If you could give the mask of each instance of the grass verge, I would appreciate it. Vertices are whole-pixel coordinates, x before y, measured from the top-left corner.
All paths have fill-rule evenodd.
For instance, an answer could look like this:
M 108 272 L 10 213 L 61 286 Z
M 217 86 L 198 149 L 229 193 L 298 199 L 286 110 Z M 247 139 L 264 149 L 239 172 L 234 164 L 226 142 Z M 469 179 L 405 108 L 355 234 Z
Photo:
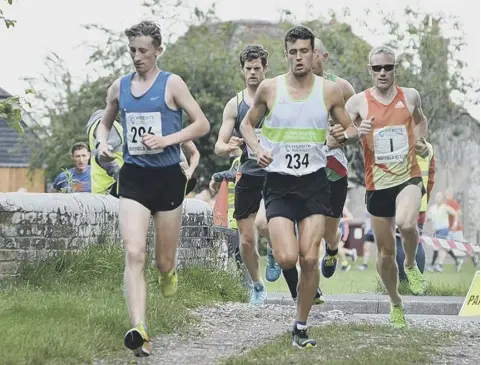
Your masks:
M 318 364 L 341 365 L 403 365 L 424 364 L 429 363 L 439 346 L 445 345 L 454 334 L 430 330 L 409 329 L 408 331 L 400 331 L 387 326 L 364 324 L 332 324 L 320 327 L 312 327 L 309 331 L 310 336 L 319 340 L 318 347 L 304 350 L 293 348 L 291 344 L 291 335 L 286 333 L 275 340 L 251 351 L 243 356 L 229 358 L 219 363 L 223 365 L 306 365 Z
M 452 284 L 448 282 L 444 283 L 440 283 L 429 281 L 426 295 L 431 296 L 466 296 L 467 292 L 469 289 L 469 284 L 461 283 L 457 282 Z M 401 282 L 399 285 L 399 293 L 402 295 L 412 295 L 412 293 L 407 282 Z M 387 292 L 379 277 L 377 279 L 376 292 L 387 295 Z
M 356 264 L 353 264 L 350 271 L 343 272 L 338 269 L 332 278 L 326 279 L 321 276 L 320 286 L 325 295 L 340 294 L 373 293 L 385 293 L 383 286 L 379 280 L 375 265 L 372 259 L 366 271 L 360 271 L 355 268 Z M 424 275 L 429 283 L 429 287 L 427 295 L 440 296 L 465 296 L 468 290 L 476 270 L 470 263 L 465 263 L 460 272 L 456 272 L 454 265 L 448 264 L 444 265 L 445 269 L 443 273 L 425 271 Z M 280 279 L 273 283 L 264 280 L 268 292 L 275 292 L 290 293 L 282 274 Z M 265 278 L 266 257 L 261 257 L 261 275 Z M 410 295 L 409 289 L 404 285 L 400 285 L 401 294 L 406 295 Z
M 11 365 L 61 365 L 89 363 L 95 358 L 118 354 L 123 350 L 123 336 L 129 325 L 122 284 L 124 262 L 122 249 L 117 246 L 96 246 L 88 248 L 77 254 L 66 254 L 50 261 L 35 265 L 31 264 L 24 267 L 22 276 L 14 283 L 4 284 L 0 290 L 0 325 L 4 332 L 0 349 L 1 363 Z M 146 266 L 146 280 L 148 287 L 148 323 L 151 334 L 167 333 L 197 320 L 189 313 L 189 309 L 216 301 L 246 301 L 247 295 L 240 280 L 225 272 L 205 269 L 186 269 L 179 271 L 179 292 L 173 299 L 163 299 L 160 293 L 157 271 L 151 264 Z

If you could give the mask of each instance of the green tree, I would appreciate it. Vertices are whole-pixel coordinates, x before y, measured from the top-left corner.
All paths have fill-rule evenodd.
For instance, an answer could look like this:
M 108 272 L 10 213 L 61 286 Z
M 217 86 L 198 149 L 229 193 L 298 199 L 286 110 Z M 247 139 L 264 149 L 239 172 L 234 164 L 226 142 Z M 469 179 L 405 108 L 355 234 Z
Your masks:
M 22 106 L 26 104 L 30 106 L 30 104 L 23 98 L 19 96 L 13 96 L 0 101 L 0 119 L 4 119 L 7 123 L 7 124 L 16 129 L 23 136 L 24 130 L 20 122 L 22 117 L 21 113 L 22 111 Z M 4 20 L 3 21 L 7 29 L 16 25 L 16 21 L 6 17 L 2 9 L 0 9 L 0 21 Z M 6 0 L 9 5 L 13 5 L 13 0 Z M 27 90 L 26 94 L 32 92 L 31 90 Z
M 184 79 L 207 116 L 212 125 L 210 134 L 196 142 L 202 156 L 199 168 L 200 183 L 205 186 L 212 173 L 228 166 L 228 161 L 213 154 L 213 148 L 221 122 L 223 106 L 244 85 L 238 66 L 238 54 L 247 43 L 261 43 L 270 53 L 268 78 L 285 71 L 283 35 L 292 24 L 289 14 L 284 14 L 282 23 L 276 24 L 261 22 L 221 22 L 215 17 L 215 8 L 204 13 L 195 8 L 185 20 L 186 24 L 191 24 L 183 36 L 174 40 L 170 34 L 166 35 L 166 50 L 159 60 L 160 68 L 179 74 Z M 464 109 L 449 100 L 453 91 L 464 92 L 471 85 L 456 69 L 452 70 L 446 65 L 456 61 L 456 47 L 462 47 L 462 37 L 443 38 L 436 23 L 441 18 L 426 14 L 421 14 L 408 9 L 402 24 L 393 22 L 390 14 L 381 14 L 392 40 L 391 45 L 399 51 L 400 65 L 397 78 L 400 85 L 418 88 L 423 99 L 423 108 L 429 119 L 431 139 L 439 138 L 448 125 L 453 125 L 453 120 L 463 120 L 467 127 L 479 132 L 479 123 L 473 122 Z M 57 68 L 59 79 L 53 86 L 62 92 L 60 96 L 51 100 L 46 116 L 51 120 L 51 124 L 44 132 L 46 149 L 35 162 L 46 161 L 49 165 L 49 177 L 70 162 L 66 155 L 72 142 L 86 139 L 85 127 L 88 117 L 93 110 L 104 105 L 105 92 L 108 86 L 116 77 L 131 71 L 131 62 L 125 50 L 124 36 L 91 24 L 90 28 L 107 36 L 107 44 L 93 50 L 91 62 L 106 69 L 110 76 L 93 81 L 87 79 L 78 90 L 72 87 L 67 69 Z M 328 70 L 348 79 L 358 92 L 371 86 L 371 80 L 366 68 L 368 54 L 372 46 L 354 34 L 349 24 L 338 22 L 334 14 L 329 21 L 313 20 L 306 23 L 316 34 L 320 34 L 329 53 Z M 153 15 L 163 14 L 168 22 L 187 9 L 180 3 L 162 3 L 158 0 L 149 0 L 145 4 Z M 348 148 L 348 157 L 352 161 L 350 179 L 361 185 L 364 181 L 363 158 L 358 144 Z M 408 28 L 413 42 L 407 44 L 404 27 Z M 171 12 L 166 6 L 175 7 Z M 458 60 L 460 68 L 465 64 Z
M 44 105 L 43 117 L 49 120 L 49 124 L 31 127 L 35 137 L 26 137 L 26 144 L 39 143 L 30 139 L 39 137 L 41 145 L 33 151 L 31 159 L 31 167 L 36 168 L 47 166 L 45 171 L 47 179 L 53 179 L 64 168 L 71 167 L 70 147 L 76 142 L 87 141 L 86 126 L 91 114 L 96 110 L 104 107 L 106 90 L 118 75 L 114 74 L 94 80 L 86 79 L 78 89 L 74 87 L 71 74 L 65 67 L 62 59 L 53 53 L 45 62 L 49 70 L 48 77 L 43 75 L 43 80 L 30 80 L 34 85 L 41 81 L 48 82 L 51 88 L 58 93 L 54 95 L 38 91 L 36 96 Z

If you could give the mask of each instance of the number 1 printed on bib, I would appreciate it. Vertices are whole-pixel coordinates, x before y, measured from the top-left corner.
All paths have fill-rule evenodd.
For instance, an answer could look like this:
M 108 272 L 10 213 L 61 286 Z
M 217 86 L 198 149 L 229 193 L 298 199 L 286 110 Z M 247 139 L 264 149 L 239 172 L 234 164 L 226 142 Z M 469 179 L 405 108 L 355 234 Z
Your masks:
M 408 154 L 409 150 L 409 144 L 407 131 L 405 125 L 386 127 L 374 130 L 374 148 L 375 162 L 376 164 L 395 163 L 400 163 L 404 161 Z
M 162 136 L 162 121 L 160 112 L 152 112 L 148 113 L 126 113 L 127 143 L 128 151 L 130 155 L 139 155 L 156 154 L 164 151 L 162 148 L 158 149 L 148 149 L 142 142 L 142 136 L 147 133 L 157 136 Z

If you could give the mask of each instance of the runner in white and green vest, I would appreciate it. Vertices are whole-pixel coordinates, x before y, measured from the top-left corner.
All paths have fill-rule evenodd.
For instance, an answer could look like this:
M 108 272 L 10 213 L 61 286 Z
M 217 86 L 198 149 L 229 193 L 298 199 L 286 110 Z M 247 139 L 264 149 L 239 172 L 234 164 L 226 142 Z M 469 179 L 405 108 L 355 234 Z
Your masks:
M 327 159 L 324 146 L 329 126 L 328 118 L 330 114 L 336 122 L 340 124 L 342 131 L 331 134 L 338 142 L 344 143 L 349 139 L 358 137 L 358 131 L 353 125 L 344 105 L 344 98 L 336 83 L 314 75 L 312 70 L 314 58 L 314 34 L 305 26 L 296 26 L 287 32 L 284 40 L 286 57 L 290 72 L 271 79 L 266 79 L 259 85 L 252 105 L 242 123 L 240 129 L 245 142 L 256 155 L 258 164 L 267 171 L 263 191 L 267 217 L 274 255 L 282 269 L 291 269 L 299 261 L 301 270 L 299 284 L 296 319 L 292 331 L 292 343 L 294 347 L 305 348 L 316 346 L 316 341 L 308 337 L 307 330 L 307 321 L 319 281 L 319 246 L 324 235 L 325 217 L 332 214 L 330 203 L 330 190 L 326 170 Z M 254 128 L 265 115 L 259 142 Z M 299 236 L 297 239 L 293 227 L 297 223 L 299 227 Z

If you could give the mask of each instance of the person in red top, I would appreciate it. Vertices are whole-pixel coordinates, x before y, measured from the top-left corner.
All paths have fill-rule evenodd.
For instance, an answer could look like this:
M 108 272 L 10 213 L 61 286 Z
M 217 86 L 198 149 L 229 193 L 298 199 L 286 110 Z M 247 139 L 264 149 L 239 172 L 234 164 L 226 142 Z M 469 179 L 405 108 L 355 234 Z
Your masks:
M 449 224 L 450 228 L 451 238 L 455 240 L 464 241 L 463 231 L 463 227 L 460 218 L 456 219 L 450 215 L 449 218 Z M 461 208 L 458 202 L 455 198 L 452 189 L 447 189 L 445 193 L 446 204 L 454 209 L 459 215 L 461 212 Z
M 449 226 L 450 226 L 448 238 L 458 241 L 464 241 L 463 228 L 460 217 L 462 213 L 461 207 L 455 197 L 452 189 L 447 189 L 445 193 L 446 200 L 446 204 L 455 210 L 458 214 L 457 220 L 453 215 L 449 215 Z M 476 268 L 479 264 L 479 259 L 476 254 L 467 252 Z M 460 259 L 458 259 L 461 264 L 456 265 L 459 272 L 463 261 Z M 451 249 L 448 253 L 452 256 L 455 256 Z
M 369 55 L 368 69 L 373 81 L 373 87 L 355 95 L 348 100 L 346 107 L 353 121 L 363 127 L 370 125 L 370 133 L 361 138 L 364 155 L 366 195 L 367 209 L 371 216 L 371 224 L 378 250 L 377 265 L 378 272 L 385 286 L 391 301 L 390 321 L 397 327 L 406 327 L 405 311 L 398 289 L 398 270 L 395 258 L 395 226 L 398 226 L 404 240 L 405 261 L 404 265 L 410 288 L 414 295 L 425 295 L 427 288 L 427 283 L 415 262 L 415 257 L 419 238 L 417 223 L 422 197 L 425 191 L 416 157 L 416 148 L 417 140 L 427 135 L 427 121 L 421 107 L 421 99 L 417 89 L 401 87 L 395 84 L 396 58 L 394 51 L 385 45 L 373 49 Z

